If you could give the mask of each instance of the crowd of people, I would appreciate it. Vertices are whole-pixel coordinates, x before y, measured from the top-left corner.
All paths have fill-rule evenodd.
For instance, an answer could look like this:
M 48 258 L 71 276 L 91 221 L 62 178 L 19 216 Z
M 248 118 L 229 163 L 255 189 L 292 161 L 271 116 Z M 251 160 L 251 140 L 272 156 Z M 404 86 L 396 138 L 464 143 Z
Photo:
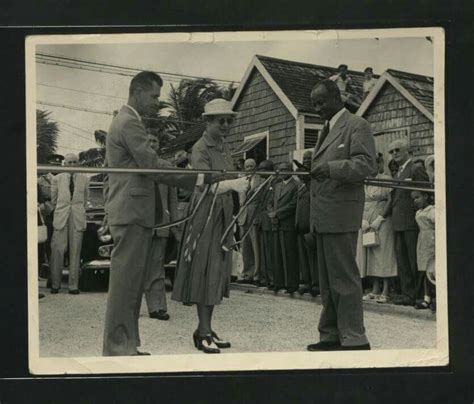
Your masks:
M 364 328 L 362 301 L 370 300 L 434 309 L 434 210 L 432 193 L 362 184 L 365 178 L 382 180 L 391 178 L 404 181 L 434 181 L 434 160 L 430 156 L 422 165 L 411 157 L 408 142 L 396 139 L 389 147 L 390 161 L 385 165 L 382 154 L 376 154 L 374 139 L 368 122 L 345 109 L 349 98 L 341 90 L 339 81 L 347 81 L 344 65 L 338 77 L 320 81 L 308 95 L 316 112 L 325 122 L 314 150 L 305 152 L 302 162 L 240 161 L 242 173 L 236 177 L 225 174 L 235 166 L 225 139 L 236 115 L 227 100 L 215 99 L 206 104 L 203 115 L 207 128 L 188 156 L 181 156 L 176 165 L 197 170 L 220 170 L 220 173 L 161 173 L 150 175 L 135 173 L 109 173 L 104 180 L 105 217 L 103 227 L 109 230 L 114 242 L 105 320 L 103 347 L 103 356 L 149 355 L 139 350 L 140 342 L 138 321 L 142 299 L 145 295 L 150 317 L 168 321 L 163 269 L 170 234 L 180 242 L 172 299 L 197 308 L 197 327 L 191 338 L 195 347 L 206 353 L 217 353 L 232 346 L 230 342 L 219 337 L 212 326 L 214 310 L 229 293 L 232 275 L 242 283 L 251 283 L 279 292 L 321 295 L 323 307 L 319 323 L 320 342 L 306 346 L 311 351 L 371 349 Z M 156 139 L 147 132 L 141 118 L 157 113 L 163 80 L 153 72 L 141 72 L 131 81 L 128 101 L 114 117 L 107 137 L 105 167 L 168 169 L 175 166 L 160 157 Z M 60 272 L 67 244 L 70 252 L 69 294 L 78 294 L 76 266 L 84 229 L 88 182 L 85 175 L 64 173 L 51 178 L 51 206 L 38 205 L 53 225 L 51 250 L 52 293 L 59 292 Z M 184 196 L 189 201 L 185 219 L 178 212 L 178 199 Z M 243 264 L 241 273 L 236 272 L 235 250 L 240 250 Z M 77 155 L 67 155 L 67 165 L 77 165 Z M 365 296 L 363 286 L 371 289 Z

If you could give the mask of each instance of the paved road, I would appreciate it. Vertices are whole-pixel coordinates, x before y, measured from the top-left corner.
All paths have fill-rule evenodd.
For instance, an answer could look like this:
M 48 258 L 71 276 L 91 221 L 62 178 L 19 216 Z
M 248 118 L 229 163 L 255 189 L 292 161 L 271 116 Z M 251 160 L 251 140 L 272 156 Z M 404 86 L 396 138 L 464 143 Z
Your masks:
M 317 324 L 321 309 L 320 299 L 300 299 L 263 293 L 249 289 L 232 290 L 230 299 L 226 299 L 215 311 L 213 327 L 221 336 L 231 340 L 233 347 L 229 352 L 303 351 L 308 343 L 318 342 Z M 58 295 L 50 295 L 48 290 L 42 289 L 47 296 L 39 301 L 40 325 L 40 355 L 46 357 L 66 357 L 101 356 L 102 337 L 106 302 L 106 293 L 82 293 L 76 296 L 67 294 L 64 288 Z M 373 349 L 395 349 L 434 348 L 436 339 L 436 321 L 431 313 L 418 313 L 412 308 L 383 308 L 366 305 L 365 318 L 367 333 Z M 168 294 L 169 312 L 171 317 L 170 321 L 160 321 L 149 318 L 144 301 L 141 309 L 140 324 L 142 349 L 155 354 L 201 354 L 193 347 L 191 336 L 197 324 L 196 309 L 171 301 Z

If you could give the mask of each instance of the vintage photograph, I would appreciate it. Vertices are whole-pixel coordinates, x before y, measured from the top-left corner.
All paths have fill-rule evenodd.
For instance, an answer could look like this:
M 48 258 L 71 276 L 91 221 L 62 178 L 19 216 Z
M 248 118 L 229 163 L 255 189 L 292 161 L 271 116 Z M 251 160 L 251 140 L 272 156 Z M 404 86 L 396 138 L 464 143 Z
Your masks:
M 62 374 L 352 368 L 448 365 L 448 342 L 444 130 L 444 31 L 439 28 L 381 30 L 299 31 L 30 36 L 26 40 L 29 351 L 30 371 L 35 374 Z

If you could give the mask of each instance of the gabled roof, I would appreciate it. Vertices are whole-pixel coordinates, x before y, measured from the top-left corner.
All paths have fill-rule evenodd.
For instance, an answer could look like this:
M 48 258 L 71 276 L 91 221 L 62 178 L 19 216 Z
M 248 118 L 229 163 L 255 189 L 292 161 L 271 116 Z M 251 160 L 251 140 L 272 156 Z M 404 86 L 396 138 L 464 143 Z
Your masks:
M 264 56 L 256 55 L 253 59 L 242 80 L 232 100 L 232 106 L 234 107 L 238 100 L 253 69 L 257 69 L 263 76 L 271 87 L 295 118 L 300 113 L 314 114 L 314 109 L 311 104 L 310 95 L 312 88 L 321 80 L 328 78 L 338 72 L 337 68 L 292 61 Z M 362 95 L 362 85 L 364 77 L 363 72 L 349 70 L 348 73 L 352 79 L 352 86 L 354 91 Z
M 387 81 L 391 84 L 411 103 L 422 113 L 433 122 L 433 100 L 434 96 L 433 89 L 434 82 L 432 77 L 426 76 L 389 69 L 384 72 L 376 84 L 362 104 L 357 112 L 357 115 L 363 116 Z

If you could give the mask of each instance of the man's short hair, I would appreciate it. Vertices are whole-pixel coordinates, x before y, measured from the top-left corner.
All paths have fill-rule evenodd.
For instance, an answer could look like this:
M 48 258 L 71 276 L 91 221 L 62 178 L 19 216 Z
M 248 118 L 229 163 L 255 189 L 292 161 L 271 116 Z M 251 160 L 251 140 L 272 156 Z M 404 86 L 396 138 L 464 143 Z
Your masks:
M 372 67 L 367 67 L 364 69 L 364 73 L 370 72 L 373 73 L 373 71 Z
M 336 83 L 332 80 L 328 79 L 324 79 L 324 80 L 319 81 L 313 88 L 311 93 L 313 93 L 317 88 L 321 86 L 325 88 L 328 93 L 331 97 L 336 97 L 340 99 L 341 98 L 341 94 L 339 88 Z
M 153 72 L 149 71 L 142 71 L 135 76 L 131 81 L 129 91 L 130 96 L 134 94 L 137 90 L 142 89 L 146 89 L 150 88 L 155 81 L 161 88 L 163 85 L 163 81 L 161 77 L 157 74 Z
M 346 64 L 340 64 L 338 67 L 338 71 L 342 70 L 340 69 L 344 69 L 347 70 L 348 69 L 348 65 Z
M 388 150 L 390 151 L 391 150 L 398 147 L 398 148 L 405 149 L 409 150 L 409 144 L 407 140 L 405 139 L 397 139 L 395 140 L 389 144 Z
M 272 160 L 270 160 L 266 159 L 268 160 L 263 160 L 258 166 L 258 170 L 270 170 L 268 171 L 274 170 L 274 164 Z

